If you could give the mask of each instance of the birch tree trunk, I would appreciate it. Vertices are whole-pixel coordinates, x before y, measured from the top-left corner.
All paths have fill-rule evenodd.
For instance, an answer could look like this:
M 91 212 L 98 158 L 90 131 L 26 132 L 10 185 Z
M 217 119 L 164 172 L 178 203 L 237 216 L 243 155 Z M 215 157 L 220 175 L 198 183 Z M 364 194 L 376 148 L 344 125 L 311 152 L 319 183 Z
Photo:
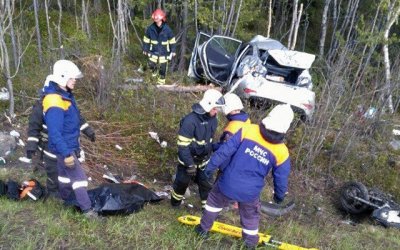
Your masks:
M 9 113 L 12 119 L 15 117 L 14 108 L 13 83 L 12 85 L 9 61 L 8 49 L 6 44 L 5 37 L 7 30 L 11 27 L 6 23 L 9 19 L 8 15 L 13 13 L 10 9 L 11 5 L 10 0 L 6 0 L 6 2 L 3 1 L 0 6 L 2 11 L 0 11 L 0 68 L 3 76 L 6 80 L 7 87 L 9 94 Z
M 232 0 L 229 13 L 227 21 L 225 25 L 225 29 L 224 34 L 226 36 L 228 35 L 230 30 L 233 18 L 233 16 L 235 12 L 236 4 L 236 0 Z
M 86 0 L 82 0 L 82 31 L 84 31 L 87 35 L 90 40 L 91 38 L 90 27 L 88 17 L 89 2 L 88 0 L 86 4 L 85 1 Z
M 297 18 L 297 10 L 298 0 L 293 0 L 293 13 L 291 25 L 289 33 L 288 41 L 288 45 L 286 46 L 290 49 L 291 48 L 293 32 L 294 32 L 295 25 Z
M 295 27 L 293 37 L 293 41 L 290 49 L 293 50 L 295 49 L 295 47 L 297 40 L 298 31 L 301 18 L 303 9 L 303 4 L 301 4 L 300 7 L 299 13 L 298 13 Z
M 183 32 L 181 38 L 181 45 L 180 58 L 178 66 L 178 70 L 180 71 L 184 71 L 186 68 L 185 57 L 187 46 L 187 27 L 188 19 L 187 21 L 188 15 L 188 0 L 185 0 L 183 3 Z
M 79 20 L 77 10 L 77 0 L 74 0 L 74 10 L 75 20 L 76 26 L 76 30 L 79 30 Z M 81 0 L 83 1 L 85 0 Z
M 197 35 L 198 32 L 198 21 L 197 23 L 198 15 L 198 4 L 197 0 L 195 0 L 194 5 L 194 13 L 195 29 Z
M 212 20 L 211 31 L 211 35 L 215 34 L 214 33 L 214 29 L 215 17 L 215 8 L 216 0 L 213 0 L 212 11 Z
M 59 15 L 57 28 L 58 36 L 59 46 L 61 59 L 64 59 L 64 53 L 61 34 L 61 29 L 62 13 L 62 5 L 61 0 L 57 0 L 58 5 L 59 9 Z
M 385 76 L 385 85 L 387 100 L 387 105 L 389 109 L 389 110 L 392 114 L 394 111 L 392 96 L 392 91 L 391 74 L 389 54 L 389 34 L 390 30 L 394 23 L 398 18 L 400 13 L 400 4 L 397 3 L 397 7 L 395 3 L 399 0 L 395 0 L 392 2 L 390 2 L 388 12 L 387 18 L 387 22 L 385 26 L 384 35 L 383 54 L 384 54 Z
M 37 0 L 33 0 L 34 10 L 35 21 L 36 27 L 36 34 L 38 50 L 38 55 L 40 63 L 44 62 L 43 61 L 42 54 L 41 39 L 40 28 L 38 14 L 38 5 Z
M 327 19 L 329 7 L 331 0 L 325 0 L 324 8 L 322 17 L 321 28 L 321 32 L 319 48 L 319 54 L 321 58 L 324 54 L 324 49 L 326 37 L 327 27 Z
M 236 17 L 234 26 L 233 30 L 231 34 L 231 35 L 233 38 L 237 27 L 237 26 L 240 15 L 241 10 L 242 6 L 242 1 L 244 0 L 240 0 L 240 1 L 237 13 L 236 12 Z
M 267 34 L 267 38 L 271 37 L 270 36 L 271 27 L 272 19 L 272 0 L 269 0 L 268 18 Z
M 6 2 L 6 6 L 9 23 L 10 30 L 10 34 L 12 46 L 13 55 L 14 67 L 16 70 L 18 66 L 18 57 L 19 59 L 18 52 L 18 45 L 16 41 L 14 30 L 13 20 L 14 6 L 14 2 L 13 0 L 11 4 L 8 0 Z
M 219 8 L 219 9 L 222 13 L 222 21 L 221 19 L 220 25 L 218 30 L 218 34 L 222 34 L 225 21 L 226 17 L 226 0 L 224 0 L 221 7 L 221 4 Z
M 49 20 L 48 5 L 48 1 L 50 0 L 44 0 L 45 9 L 46 19 L 47 28 L 48 34 L 48 39 L 49 47 L 53 47 L 53 42 L 51 29 Z

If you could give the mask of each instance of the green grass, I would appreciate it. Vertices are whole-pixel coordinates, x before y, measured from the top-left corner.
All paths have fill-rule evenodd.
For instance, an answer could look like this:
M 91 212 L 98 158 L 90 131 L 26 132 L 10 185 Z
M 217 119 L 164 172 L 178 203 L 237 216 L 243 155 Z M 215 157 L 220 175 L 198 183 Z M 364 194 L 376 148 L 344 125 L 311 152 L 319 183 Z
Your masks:
M 184 205 L 178 210 L 171 208 L 167 199 L 157 204 L 146 205 L 143 210 L 137 213 L 125 216 L 109 216 L 103 221 L 91 221 L 71 208 L 65 207 L 60 201 L 52 200 L 34 202 L 29 200 L 19 201 L 11 201 L 4 197 L 0 198 L 0 246 L 5 249 L 56 249 L 60 248 L 77 249 L 224 249 L 240 249 L 242 245 L 240 240 L 213 232 L 208 240 L 202 240 L 195 235 L 193 227 L 181 224 L 177 221 L 177 217 L 187 214 L 201 216 L 199 199 L 196 194 L 198 188 L 190 187 L 192 194 L 185 203 L 194 205 L 194 208 L 189 208 Z M 362 220 L 354 226 L 344 223 L 349 219 L 342 215 L 318 192 L 306 199 L 296 198 L 296 208 L 286 216 L 275 218 L 262 215 L 260 222 L 260 232 L 272 235 L 275 240 L 309 248 L 314 247 L 321 249 L 399 249 L 400 245 L 397 229 L 386 229 L 378 225 L 369 218 Z M 2 169 L 0 177 L 3 180 L 24 174 L 33 176 L 39 173 L 24 169 Z M 240 226 L 239 216 L 236 211 L 229 210 L 221 213 L 219 221 L 234 225 Z M 313 207 L 313 203 L 318 203 L 321 207 L 318 211 Z M 156 189 L 161 189 L 156 185 L 152 186 Z

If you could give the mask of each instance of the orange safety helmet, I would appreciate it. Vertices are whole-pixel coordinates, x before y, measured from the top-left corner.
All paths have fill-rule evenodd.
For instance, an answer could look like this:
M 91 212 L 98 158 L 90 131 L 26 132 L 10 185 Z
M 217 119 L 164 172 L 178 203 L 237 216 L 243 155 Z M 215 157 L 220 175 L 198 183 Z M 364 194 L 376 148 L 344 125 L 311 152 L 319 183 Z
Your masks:
M 154 22 L 157 22 L 161 20 L 164 22 L 166 22 L 166 14 L 163 10 L 159 9 L 156 9 L 152 14 L 152 16 L 151 16 Z

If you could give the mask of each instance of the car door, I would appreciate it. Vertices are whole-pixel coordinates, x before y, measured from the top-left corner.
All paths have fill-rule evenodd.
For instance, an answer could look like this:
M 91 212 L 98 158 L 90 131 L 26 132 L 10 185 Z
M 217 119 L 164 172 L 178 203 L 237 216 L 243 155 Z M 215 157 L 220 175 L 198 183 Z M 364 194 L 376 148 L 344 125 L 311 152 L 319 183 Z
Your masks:
M 211 36 L 205 33 L 201 32 L 199 32 L 196 37 L 196 38 L 193 50 L 191 54 L 191 58 L 190 60 L 188 72 L 188 76 L 197 80 L 200 80 L 204 78 L 204 72 L 202 64 L 200 62 L 199 56 L 199 52 L 201 48 L 205 43 L 205 42 L 209 40 Z
M 219 85 L 224 86 L 229 80 L 238 55 L 242 44 L 242 41 L 233 38 L 217 35 L 215 35 L 210 38 L 202 45 L 200 46 L 198 51 L 201 65 L 204 71 L 204 74 L 207 79 Z

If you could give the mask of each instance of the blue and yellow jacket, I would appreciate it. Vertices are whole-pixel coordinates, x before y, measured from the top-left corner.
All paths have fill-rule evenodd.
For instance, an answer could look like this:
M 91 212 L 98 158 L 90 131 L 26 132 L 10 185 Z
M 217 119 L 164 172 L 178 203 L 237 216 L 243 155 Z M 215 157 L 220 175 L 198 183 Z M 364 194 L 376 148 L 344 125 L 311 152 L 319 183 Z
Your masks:
M 200 167 L 205 166 L 209 159 L 212 152 L 212 140 L 218 125 L 216 117 L 210 117 L 209 114 L 204 111 L 198 103 L 192 106 L 192 112 L 187 115 L 181 120 L 177 143 L 178 147 L 178 159 L 179 163 L 185 166 L 196 165 Z
M 290 161 L 288 149 L 284 143 L 272 143 L 267 140 L 267 137 L 259 127 L 263 125 L 250 124 L 245 126 L 240 130 L 217 150 L 211 158 L 205 170 L 208 176 L 212 173 L 226 161 L 230 162 L 218 179 L 217 183 L 222 193 L 233 200 L 241 202 L 249 202 L 259 198 L 261 192 L 265 184 L 264 180 L 271 169 L 274 183 L 274 190 L 275 194 L 279 199 L 283 199 L 287 190 L 288 180 L 290 169 Z
M 164 63 L 171 59 L 170 55 L 173 51 L 175 54 L 176 44 L 176 40 L 174 35 L 171 29 L 167 24 L 163 22 L 161 26 L 159 27 L 154 23 L 150 25 L 147 29 L 143 39 L 143 51 L 146 52 L 150 60 L 156 63 Z
M 225 142 L 238 131 L 245 125 L 251 123 L 251 120 L 249 119 L 249 115 L 243 111 L 240 111 L 242 112 L 236 114 L 230 115 L 229 114 L 226 116 L 229 122 L 228 123 L 224 129 L 224 130 L 220 138 L 220 143 L 224 143 Z
M 80 112 L 77 107 L 73 94 L 60 88 L 56 83 L 50 81 L 49 86 L 44 88 L 43 109 L 45 121 L 48 130 L 49 142 L 49 150 L 54 154 L 66 157 L 79 149 L 80 123 Z

